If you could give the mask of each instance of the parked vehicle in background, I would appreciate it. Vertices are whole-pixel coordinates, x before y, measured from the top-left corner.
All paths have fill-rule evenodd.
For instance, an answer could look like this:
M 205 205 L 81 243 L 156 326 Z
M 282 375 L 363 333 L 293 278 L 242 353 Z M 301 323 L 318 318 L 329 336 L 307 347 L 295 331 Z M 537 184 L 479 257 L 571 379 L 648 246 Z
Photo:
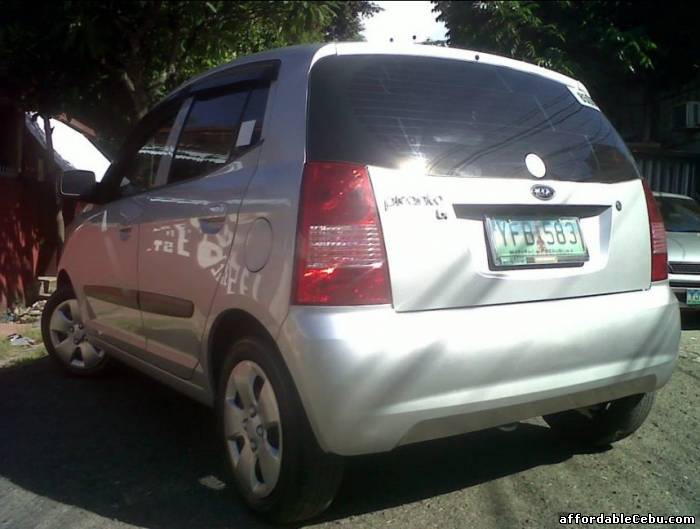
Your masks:
M 667 193 L 655 192 L 654 194 L 663 217 L 668 239 L 669 280 L 672 289 L 678 299 L 682 309 L 700 309 L 700 205 L 689 196 Z
M 217 409 L 234 481 L 248 506 L 278 521 L 298 520 L 318 514 L 332 501 L 342 475 L 343 456 L 383 452 L 408 444 L 543 416 L 558 435 L 598 446 L 628 437 L 645 421 L 657 390 L 667 382 L 675 366 L 680 333 L 678 306 L 667 282 L 666 238 L 660 214 L 624 143 L 578 81 L 535 66 L 486 54 L 429 46 L 379 46 L 357 43 L 293 47 L 246 57 L 202 75 L 175 91 L 145 117 L 97 188 L 89 173 L 66 173 L 61 192 L 93 203 L 77 221 L 60 260 L 59 289 L 46 307 L 42 328 L 51 355 L 68 371 L 83 376 L 101 371 L 114 357 Z

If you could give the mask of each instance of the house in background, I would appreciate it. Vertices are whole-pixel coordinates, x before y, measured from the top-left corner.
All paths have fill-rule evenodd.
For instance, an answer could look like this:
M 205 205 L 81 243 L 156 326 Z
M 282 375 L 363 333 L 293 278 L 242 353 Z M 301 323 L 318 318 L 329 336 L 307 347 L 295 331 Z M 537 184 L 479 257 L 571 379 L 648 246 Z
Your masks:
M 700 198 L 700 77 L 672 90 L 658 93 L 650 101 L 646 101 L 641 90 L 632 87 L 615 98 L 620 102 L 617 108 L 606 108 L 605 111 L 630 148 L 644 177 L 649 180 L 654 190 L 678 193 Z
M 0 96 L 0 311 L 13 303 L 29 304 L 37 299 L 39 290 L 38 276 L 55 275 L 60 248 L 58 209 L 55 191 L 55 176 L 64 170 L 76 168 L 94 170 L 100 178 L 110 163 L 85 136 L 72 125 L 51 119 L 54 156 L 50 162 L 46 154 L 46 142 L 42 118 L 35 119 L 30 113 L 22 112 L 12 99 Z M 60 209 L 66 225 L 72 220 L 75 204 L 66 204 Z

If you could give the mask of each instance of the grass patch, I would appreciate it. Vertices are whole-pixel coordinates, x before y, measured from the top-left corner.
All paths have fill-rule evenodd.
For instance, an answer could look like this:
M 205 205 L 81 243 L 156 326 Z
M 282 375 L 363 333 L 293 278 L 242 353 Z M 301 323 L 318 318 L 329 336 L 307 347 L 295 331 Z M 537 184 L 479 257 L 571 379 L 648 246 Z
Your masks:
M 47 353 L 42 341 L 40 328 L 38 324 L 27 326 L 18 331 L 22 335 L 35 341 L 37 345 L 31 346 L 12 346 L 6 335 L 0 335 L 0 368 L 7 367 L 35 360 L 44 357 Z

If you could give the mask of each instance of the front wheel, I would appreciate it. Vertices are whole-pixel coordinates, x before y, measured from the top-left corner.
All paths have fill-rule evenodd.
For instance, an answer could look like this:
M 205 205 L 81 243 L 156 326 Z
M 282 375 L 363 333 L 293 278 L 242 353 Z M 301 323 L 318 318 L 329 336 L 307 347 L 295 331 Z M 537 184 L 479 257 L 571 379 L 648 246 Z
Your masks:
M 555 433 L 568 440 L 594 446 L 604 446 L 621 440 L 631 435 L 640 428 L 650 413 L 655 397 L 655 393 L 648 393 L 634 395 L 589 407 L 547 415 L 543 417 Z
M 240 339 L 234 344 L 224 362 L 219 383 L 218 404 L 225 446 L 236 487 L 246 503 L 252 509 L 277 522 L 292 522 L 310 518 L 326 509 L 333 499 L 342 478 L 342 457 L 322 452 L 311 429 L 290 376 L 275 349 L 264 341 L 254 337 Z
M 61 287 L 53 293 L 47 302 L 42 313 L 41 322 L 42 339 L 50 357 L 66 371 L 72 374 L 80 376 L 90 376 L 103 372 L 109 364 L 110 360 L 103 350 L 90 343 L 86 336 L 83 322 L 79 310 L 78 302 L 72 290 L 65 287 Z

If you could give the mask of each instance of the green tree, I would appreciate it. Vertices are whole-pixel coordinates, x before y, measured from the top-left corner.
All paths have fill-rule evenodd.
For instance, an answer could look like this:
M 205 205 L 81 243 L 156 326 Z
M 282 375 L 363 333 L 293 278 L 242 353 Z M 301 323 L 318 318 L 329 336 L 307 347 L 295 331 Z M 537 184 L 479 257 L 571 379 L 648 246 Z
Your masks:
M 607 111 L 614 114 L 617 102 L 632 90 L 641 90 L 647 102 L 647 124 L 644 136 L 648 138 L 654 97 L 660 92 L 700 74 L 700 42 L 695 36 L 695 26 L 699 12 L 697 5 L 691 2 L 661 4 L 649 1 L 498 1 L 490 2 L 468 1 L 463 2 L 433 1 L 439 19 L 447 25 L 449 45 L 471 48 L 524 60 L 574 76 L 586 84 L 594 97 Z
M 38 110 L 42 115 L 54 115 L 65 111 L 98 131 L 100 143 L 112 151 L 128 129 L 161 97 L 186 79 L 209 68 L 249 53 L 290 44 L 337 39 L 356 39 L 361 29 L 361 17 L 372 15 L 378 8 L 370 2 L 222 1 L 102 1 L 28 2 L 20 0 L 6 0 L 0 13 L 0 79 L 4 79 L 4 89 L 19 100 L 25 108 Z
M 372 16 L 382 9 L 375 4 L 367 1 L 348 0 L 340 3 L 334 10 L 331 24 L 327 27 L 325 35 L 325 40 L 330 41 L 360 41 L 365 39 L 359 34 L 363 30 L 362 19 L 367 18 Z

